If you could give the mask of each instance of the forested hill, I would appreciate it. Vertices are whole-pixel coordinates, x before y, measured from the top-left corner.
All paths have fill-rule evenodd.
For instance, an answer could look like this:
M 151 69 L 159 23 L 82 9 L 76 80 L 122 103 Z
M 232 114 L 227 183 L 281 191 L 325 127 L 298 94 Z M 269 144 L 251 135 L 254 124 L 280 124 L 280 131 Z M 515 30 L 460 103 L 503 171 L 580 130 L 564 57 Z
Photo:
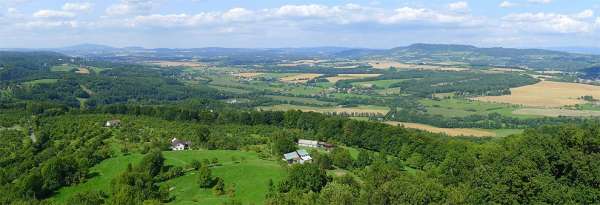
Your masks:
M 514 67 L 530 68 L 536 70 L 560 70 L 571 71 L 583 69 L 596 65 L 600 65 L 600 56 L 594 55 L 579 54 L 556 51 L 537 49 L 527 49 L 505 48 L 498 47 L 492 48 L 479 48 L 474 46 L 462 45 L 430 44 L 415 44 L 405 47 L 398 47 L 387 50 L 351 50 L 339 53 L 341 57 L 346 56 L 354 58 L 369 59 L 391 59 L 405 62 L 424 63 L 446 63 L 451 62 L 464 63 L 473 66 L 491 66 Z
M 89 108 L 98 105 L 130 102 L 159 104 L 191 99 L 218 99 L 226 96 L 216 90 L 204 85 L 188 86 L 173 78 L 177 76 L 186 75 L 182 70 L 178 69 L 163 70 L 148 66 L 98 61 L 92 61 L 66 56 L 58 53 L 48 52 L 0 52 L 0 102 L 5 103 L 28 101 L 53 103 L 73 107 Z

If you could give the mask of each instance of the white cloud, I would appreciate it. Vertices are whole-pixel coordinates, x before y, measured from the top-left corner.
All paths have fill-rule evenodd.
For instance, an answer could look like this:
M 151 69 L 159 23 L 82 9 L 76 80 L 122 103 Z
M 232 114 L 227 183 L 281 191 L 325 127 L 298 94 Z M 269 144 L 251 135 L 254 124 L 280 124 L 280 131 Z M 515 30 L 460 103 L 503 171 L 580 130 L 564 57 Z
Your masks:
M 282 6 L 273 13 L 277 16 L 303 17 L 325 17 L 330 15 L 331 10 L 326 6 L 314 4 L 309 4 L 311 5 L 286 5 Z
M 552 3 L 552 0 L 528 0 L 529 3 L 540 4 L 547 4 Z
M 585 33 L 592 32 L 594 28 L 593 23 L 588 21 L 583 20 L 577 17 L 583 14 L 584 17 L 588 16 L 589 12 L 585 12 L 573 15 L 569 15 L 553 13 L 526 13 L 510 14 L 502 18 L 503 21 L 507 22 L 510 27 L 517 28 L 527 31 L 549 32 L 554 33 Z
M 253 17 L 254 19 L 254 12 L 246 9 L 244 8 L 233 8 L 222 14 L 222 18 L 227 21 L 248 21 L 252 20 Z
M 469 4 L 467 2 L 463 1 L 459 1 L 459 2 L 450 3 L 448 6 L 449 9 L 455 11 L 461 11 L 468 10 L 469 8 Z
M 39 10 L 33 14 L 34 17 L 39 18 L 72 18 L 76 16 L 74 13 L 65 11 L 49 10 Z
M 88 11 L 92 8 L 92 4 L 88 2 L 83 2 L 85 3 L 65 3 L 62 7 L 63 10 L 66 11 L 70 11 L 79 12 Z
M 155 3 L 153 0 L 121 0 L 120 3 L 109 6 L 106 10 L 107 14 L 112 16 L 135 15 L 139 15 L 148 14 L 152 9 Z
M 518 6 L 518 4 L 508 1 L 504 1 L 500 3 L 499 6 L 499 7 L 504 8 L 510 8 Z
M 419 22 L 440 23 L 444 24 L 451 23 L 466 23 L 470 20 L 469 16 L 450 14 L 443 14 L 443 13 L 428 9 L 420 8 L 403 7 L 403 8 L 396 9 L 394 15 L 381 17 L 380 22 L 387 24 L 394 24 L 410 22 Z
M 594 10 L 588 9 L 586 10 L 585 10 L 579 13 L 574 15 L 574 17 L 580 19 L 584 19 L 594 17 L 594 13 L 593 11 Z

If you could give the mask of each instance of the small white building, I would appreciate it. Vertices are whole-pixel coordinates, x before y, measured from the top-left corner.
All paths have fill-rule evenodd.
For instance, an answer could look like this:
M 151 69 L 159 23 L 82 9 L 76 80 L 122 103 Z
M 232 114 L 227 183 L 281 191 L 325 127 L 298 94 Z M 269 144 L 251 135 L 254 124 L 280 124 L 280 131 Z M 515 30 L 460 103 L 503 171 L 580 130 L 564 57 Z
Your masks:
M 116 120 L 110 120 L 105 123 L 105 126 L 108 127 L 117 127 L 121 125 L 121 121 L 119 120 L 118 120 L 114 119 Z
M 173 151 L 177 151 L 189 149 L 191 142 L 187 141 L 179 140 L 177 138 L 173 138 L 171 141 L 171 148 Z
M 300 146 L 307 147 L 311 147 L 315 148 L 319 147 L 319 142 L 314 140 L 311 140 L 299 139 L 297 144 Z

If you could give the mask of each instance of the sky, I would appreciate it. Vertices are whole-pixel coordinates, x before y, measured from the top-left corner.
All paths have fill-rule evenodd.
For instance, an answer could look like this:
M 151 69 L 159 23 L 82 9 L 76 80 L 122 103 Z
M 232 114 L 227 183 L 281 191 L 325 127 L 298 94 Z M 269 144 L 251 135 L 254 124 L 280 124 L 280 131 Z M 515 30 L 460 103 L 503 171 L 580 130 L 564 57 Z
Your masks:
M 0 0 L 0 48 L 42 48 L 61 47 L 86 43 L 101 44 L 118 47 L 141 46 L 149 48 L 166 47 L 171 48 L 216 47 L 257 48 L 334 46 L 372 48 L 389 48 L 417 43 L 467 44 L 485 47 L 600 47 L 600 0 L 362 0 L 350 1 L 328 0 L 105 0 Z

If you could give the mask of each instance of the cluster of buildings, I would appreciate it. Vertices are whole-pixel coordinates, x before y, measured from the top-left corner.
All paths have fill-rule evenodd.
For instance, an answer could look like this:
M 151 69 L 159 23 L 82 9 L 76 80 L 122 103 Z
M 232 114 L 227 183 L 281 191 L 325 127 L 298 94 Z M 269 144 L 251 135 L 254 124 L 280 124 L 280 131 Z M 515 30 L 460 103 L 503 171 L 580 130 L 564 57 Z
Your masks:
M 284 154 L 282 160 L 287 162 L 289 164 L 299 164 L 310 163 L 312 160 L 312 158 L 308 152 L 304 149 L 300 149 L 298 150 Z M 329 143 L 322 142 L 313 140 L 299 139 L 297 143 L 297 145 L 301 147 L 316 148 L 322 148 L 328 150 L 334 147 L 334 145 Z

